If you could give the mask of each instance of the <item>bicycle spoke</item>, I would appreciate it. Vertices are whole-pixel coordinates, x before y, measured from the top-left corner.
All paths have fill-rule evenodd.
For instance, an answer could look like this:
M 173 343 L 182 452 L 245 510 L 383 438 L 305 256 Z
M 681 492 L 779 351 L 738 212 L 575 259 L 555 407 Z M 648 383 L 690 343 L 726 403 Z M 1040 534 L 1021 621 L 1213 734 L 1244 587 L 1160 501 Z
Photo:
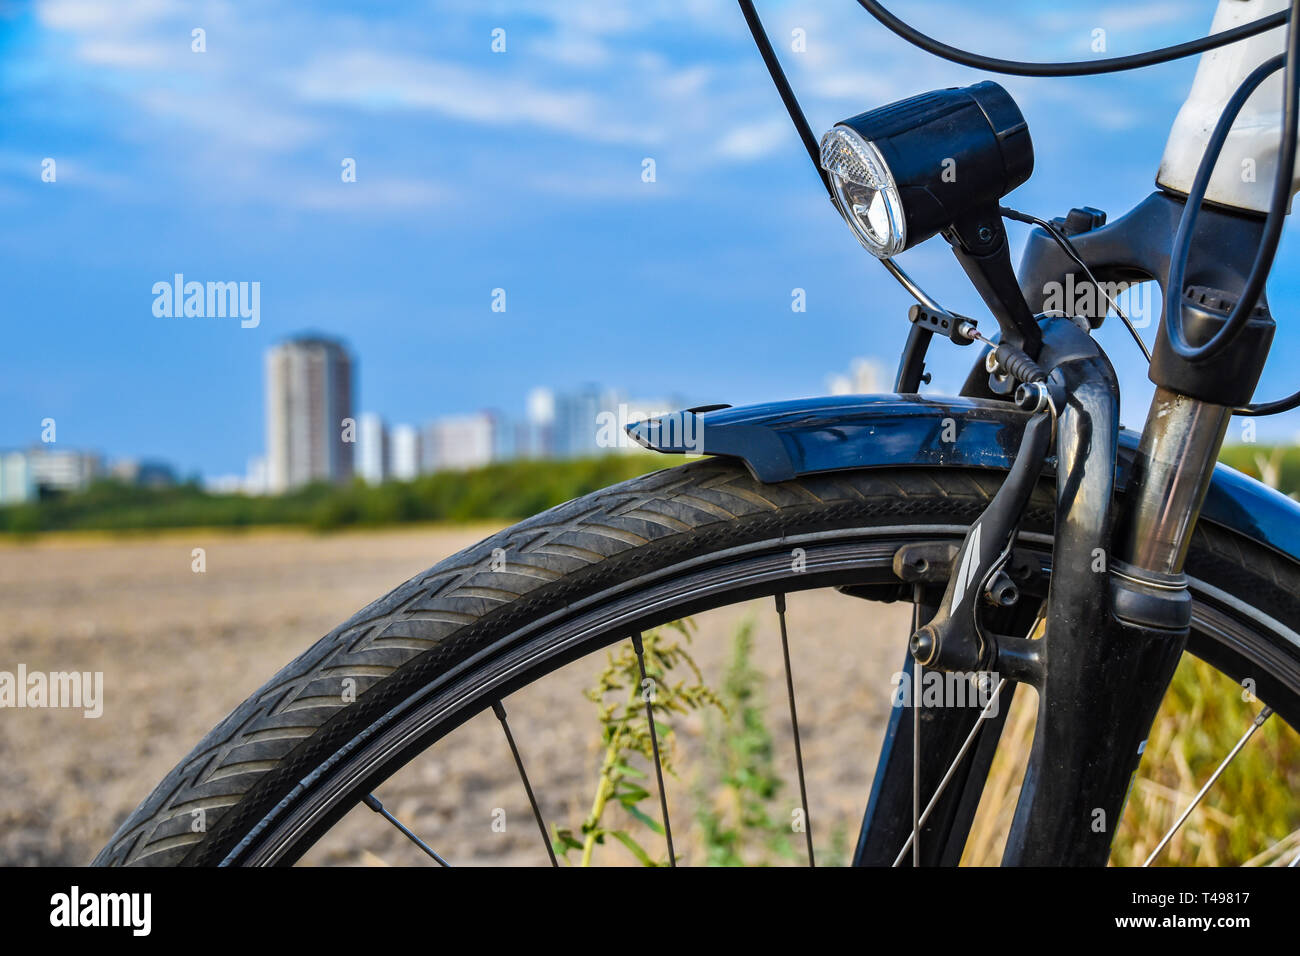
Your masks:
M 368 794 L 361 800 L 365 805 L 385 818 L 411 841 L 438 863 L 442 867 L 450 867 L 449 863 L 417 836 L 390 812 L 386 810 L 380 801 L 372 794 Z
M 1272 708 L 1265 706 L 1254 719 L 1250 726 L 1189 804 L 1142 865 L 1147 868 L 1170 841 L 1213 785 L 1252 736 L 1273 713 Z
M 923 668 L 920 662 L 914 659 L 913 663 L 912 700 L 913 722 L 913 784 L 912 789 L 913 829 L 908 841 L 913 850 L 913 868 L 920 868 L 921 862 L 919 843 L 919 834 L 922 823 L 920 811 L 920 749 L 919 744 L 920 732 L 921 684 L 921 676 Z M 921 589 L 918 584 L 914 589 L 914 595 L 912 615 L 912 635 L 919 629 L 919 611 L 921 596 Z M 906 845 L 894 865 L 899 865 L 907 849 Z
M 914 851 L 914 865 L 918 865 L 919 853 L 916 849 L 919 831 L 930 815 L 982 728 L 985 721 L 991 717 L 992 711 L 1007 683 L 1006 678 L 1001 678 L 992 693 L 988 702 L 981 711 L 958 752 L 950 764 L 923 812 L 917 817 L 914 810 L 914 823 L 913 830 L 892 865 L 900 866 L 910 846 Z M 1028 632 L 1032 640 L 1046 621 L 1047 607 L 1044 602 Z M 917 610 L 919 606 L 920 590 L 918 586 L 913 607 L 913 634 L 918 627 Z M 919 705 L 919 680 L 914 678 L 914 708 Z M 914 795 L 919 789 L 919 776 L 914 769 Z M 916 762 L 916 750 L 914 746 L 914 766 Z
M 914 824 L 913 831 L 895 859 L 893 866 L 900 866 L 910 846 L 914 848 L 920 841 L 915 838 L 933 810 L 982 727 L 985 720 L 989 719 L 992 710 L 1007 682 L 1003 677 L 999 682 L 963 743 L 959 751 L 948 768 L 927 805 Z M 914 863 L 917 858 L 914 849 Z
M 1288 858 L 1295 851 L 1300 851 L 1300 830 L 1295 830 L 1272 845 L 1241 864 L 1242 867 L 1250 867 L 1271 866 Z M 1286 866 L 1294 865 L 1287 862 Z
M 520 755 L 509 726 L 505 709 L 501 701 L 495 701 L 492 706 L 493 712 L 499 720 L 510 748 L 522 782 L 526 792 L 545 847 L 553 867 L 559 866 L 537 801 L 527 775 Z
M 655 763 L 655 768 L 667 845 L 671 866 L 676 868 L 676 862 L 664 782 L 653 709 L 653 697 L 646 699 L 647 717 Z M 647 676 L 644 659 L 644 652 L 641 636 L 638 631 L 632 635 L 632 643 L 637 656 L 641 680 L 643 688 Z
M 792 725 L 801 803 L 804 817 L 803 823 L 806 840 L 809 866 L 815 868 L 815 859 L 802 756 L 801 742 L 796 708 L 785 613 L 786 609 L 785 595 L 780 593 L 775 596 L 776 608 L 778 613 L 787 687 L 788 699 Z

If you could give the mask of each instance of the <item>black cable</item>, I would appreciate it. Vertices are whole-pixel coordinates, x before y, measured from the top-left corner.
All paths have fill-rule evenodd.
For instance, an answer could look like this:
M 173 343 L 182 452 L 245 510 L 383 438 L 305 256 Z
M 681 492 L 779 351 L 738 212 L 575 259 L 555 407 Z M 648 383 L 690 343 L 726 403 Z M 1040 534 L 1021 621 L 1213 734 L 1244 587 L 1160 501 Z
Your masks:
M 1246 417 L 1262 417 L 1281 413 L 1300 407 L 1300 390 L 1287 397 L 1271 402 L 1247 405 L 1233 410 L 1234 415 Z
M 770 76 L 829 196 L 834 203 L 834 189 L 827 172 L 821 168 L 819 144 L 788 81 L 751 0 L 738 0 L 740 8 Z
M 1107 293 L 1093 274 L 1090 268 L 1066 235 L 1053 224 L 1035 216 L 1001 205 L 998 212 L 1004 217 L 1042 228 L 1057 244 L 1066 255 L 1081 269 L 1086 277 L 1106 299 L 1110 307 L 1113 307 L 1149 364 L 1152 360 L 1152 355 L 1131 320 L 1114 299 Z
M 1220 117 L 1210 138 L 1185 204 L 1173 245 L 1166 291 L 1165 329 L 1171 349 L 1187 362 L 1203 362 L 1223 352 L 1245 327 L 1262 293 L 1275 256 L 1290 201 L 1297 147 L 1297 125 L 1300 113 L 1300 29 L 1290 28 L 1288 34 L 1286 53 L 1272 58 L 1255 69 L 1233 94 Z M 1206 343 L 1192 347 L 1183 334 L 1183 281 L 1196 221 L 1218 158 L 1236 117 L 1253 91 L 1270 75 L 1286 66 L 1281 148 L 1268 212 L 1259 249 L 1239 298 L 1224 325 Z M 1292 13 L 1300 13 L 1300 0 L 1292 0 Z
M 1132 55 L 1087 61 L 1037 63 L 994 58 L 952 47 L 922 33 L 892 14 L 875 0 L 857 0 L 861 6 L 887 28 L 910 43 L 946 60 L 987 72 L 1034 77 L 1054 77 L 1094 75 L 1131 70 L 1168 62 L 1214 49 L 1283 25 L 1288 20 L 1289 12 L 1279 12 L 1216 34 L 1175 45 Z
M 1250 94 L 1271 74 L 1285 65 L 1283 143 L 1263 238 L 1242 295 L 1226 323 L 1210 341 L 1193 349 L 1181 334 L 1182 291 L 1169 299 L 1175 308 L 1166 310 L 1166 332 L 1175 351 L 1189 361 L 1204 361 L 1226 348 L 1249 320 L 1272 266 L 1289 202 L 1300 114 L 1300 30 L 1289 29 L 1286 56 L 1273 58 L 1251 74 L 1233 96 L 1215 128 L 1189 195 L 1174 245 L 1168 288 L 1180 290 L 1194 224 L 1214 167 L 1232 125 Z M 1300 0 L 1294 0 L 1289 11 L 1281 11 L 1213 35 L 1138 54 L 1087 61 L 1038 63 L 1001 59 L 961 50 L 931 38 L 896 17 L 875 0 L 858 0 L 859 5 L 895 34 L 922 49 L 951 62 L 990 72 L 1035 77 L 1099 75 L 1148 67 L 1216 49 L 1281 26 L 1300 15 Z M 751 0 L 737 0 L 766 68 L 830 198 L 835 201 L 833 183 L 821 166 L 819 144 L 788 81 Z M 1300 390 L 1282 400 L 1238 407 L 1233 414 L 1262 417 L 1300 407 Z M 1067 241 L 1049 226 L 1044 226 L 1074 261 L 1088 270 Z M 1119 312 L 1145 354 L 1147 350 L 1126 316 Z

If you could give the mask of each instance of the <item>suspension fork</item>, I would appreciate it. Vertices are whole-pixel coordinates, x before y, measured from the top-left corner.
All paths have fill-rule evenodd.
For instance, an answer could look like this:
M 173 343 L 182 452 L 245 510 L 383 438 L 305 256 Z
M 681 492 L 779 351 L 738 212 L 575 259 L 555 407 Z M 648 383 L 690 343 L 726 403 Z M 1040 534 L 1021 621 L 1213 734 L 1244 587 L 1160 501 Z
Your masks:
M 1118 438 L 1118 385 L 1112 367 L 1092 337 L 1066 318 L 1045 320 L 1039 364 L 1050 371 L 1047 383 L 1056 404 L 1057 497 L 1053 567 L 1046 610 L 1047 638 L 1037 643 L 991 633 L 995 647 L 973 646 L 971 588 L 963 584 L 956 602 L 953 578 L 930 623 L 915 633 L 911 650 L 939 670 L 986 668 L 1011 681 L 1032 684 L 1039 692 L 1039 727 L 1007 854 L 1006 863 L 1081 863 L 1090 843 L 1104 861 L 1110 838 L 1084 840 L 1093 807 L 1104 806 L 1109 820 L 1116 820 L 1127 777 L 1115 786 L 1128 763 L 1113 769 L 1116 729 L 1131 726 L 1131 684 L 1135 644 L 1110 615 L 1110 580 L 1104 560 L 1112 529 Z M 854 863 L 887 866 L 910 831 L 911 756 L 907 715 L 899 711 L 887 735 Z M 1006 685 L 998 719 L 983 726 L 979 748 L 965 759 L 977 763 L 948 790 L 922 834 L 923 863 L 953 864 L 959 857 L 1015 685 Z M 954 578 L 982 583 L 1013 533 L 1042 462 L 1043 442 L 1026 442 L 998 498 L 1023 482 L 1012 515 L 995 501 L 975 524 L 951 564 Z M 925 805 L 975 717 L 960 708 L 941 708 L 922 722 L 921 799 Z M 946 636 L 925 649 L 916 637 L 937 630 Z
M 1187 640 L 1192 606 L 1181 566 L 1231 412 L 1162 388 L 1157 391 L 1140 448 L 1127 512 L 1116 515 L 1119 386 L 1112 367 L 1094 339 L 1068 319 L 1045 321 L 1041 361 L 1059 412 L 1056 427 L 1056 505 L 1052 576 L 1048 594 L 1045 638 L 1037 643 L 996 635 L 992 656 L 980 660 L 1005 676 L 1038 690 L 1037 726 L 1025 778 L 1003 859 L 1004 865 L 1104 865 L 1152 722 Z M 974 527 L 991 525 L 992 506 Z M 1034 463 L 1018 459 L 1013 473 Z
M 1076 327 L 1057 323 L 1053 328 L 1051 374 L 1066 400 L 1058 419 L 1056 524 L 1042 669 L 1034 683 L 1038 692 L 1038 720 L 1027 771 L 1003 859 L 1004 865 L 1082 865 L 1105 862 L 1132 769 L 1149 721 L 1134 729 L 1146 712 L 1138 688 L 1165 687 L 1160 678 L 1171 650 L 1168 638 L 1131 634 L 1112 616 L 1108 548 L 1112 527 L 1118 433 L 1118 390 L 1113 368 L 1092 339 Z M 1075 354 L 1060 355 L 1061 346 Z
M 1056 533 L 1046 637 L 1026 668 L 1024 649 L 1002 654 L 998 666 L 1008 678 L 1035 686 L 1039 693 L 1038 729 L 1003 861 L 1008 864 L 1104 865 L 1150 726 L 1187 641 L 1192 607 L 1182 566 L 1233 408 L 1250 400 L 1267 355 L 1273 324 L 1264 304 L 1237 341 L 1216 361 L 1195 367 L 1172 356 L 1162 329 L 1149 376 L 1158 385 L 1128 484 L 1124 512 L 1114 515 L 1118 391 L 1111 366 L 1092 338 L 1067 319 L 1046 320 L 1040 361 L 1065 397 L 1058 424 Z M 1101 281 L 1163 278 L 1182 207 L 1177 198 L 1158 192 L 1122 219 L 1104 227 L 1105 215 L 1086 209 L 1071 214 L 1073 243 Z M 1259 219 L 1208 208 L 1201 213 L 1214 221 L 1194 239 L 1185 280 L 1195 319 L 1189 330 L 1194 342 L 1210 336 L 1223 321 L 1231 291 L 1243 285 L 1262 226 Z M 1047 309 L 1047 289 L 1076 270 L 1041 229 L 1031 235 L 1021 270 L 1021 287 L 1032 308 Z M 968 379 L 963 394 L 993 395 L 982 362 Z M 948 861 L 965 834 L 955 829 L 942 835 Z M 878 773 L 876 787 L 901 788 L 892 773 L 882 782 Z M 922 752 L 921 778 L 932 776 L 924 765 L 936 757 Z M 979 768 L 966 787 L 980 786 L 984 768 Z M 986 724 L 984 739 L 1001 730 Z
M 1040 692 L 1039 720 L 1028 771 L 1003 862 L 1007 865 L 1104 865 L 1152 722 L 1186 644 L 1192 607 L 1182 566 L 1231 412 L 1160 387 L 1155 395 L 1143 435 L 1126 511 L 1119 520 L 1111 554 L 1081 550 L 1100 539 L 1096 511 L 1081 501 L 1108 484 L 1086 464 L 1077 483 L 1072 482 L 1078 462 L 1067 460 L 1078 448 L 1079 429 L 1064 425 L 1076 438 L 1063 440 L 1055 570 L 1048 619 L 1047 664 Z
M 1192 608 L 1182 565 L 1232 410 L 1158 388 L 1129 481 L 1126 511 L 1117 510 L 1118 387 L 1113 368 L 1093 338 L 1068 319 L 1046 320 L 1040 361 L 1057 402 L 1055 536 L 1044 640 L 1033 643 L 997 635 L 994 656 L 976 662 L 1013 681 L 1032 685 L 1038 692 L 1038 721 L 1027 772 L 1003 860 L 1005 865 L 1104 865 L 1148 731 L 1187 640 Z M 886 741 L 855 858 L 857 865 L 887 864 L 910 831 L 910 733 L 905 713 Z M 982 764 L 954 781 L 922 834 L 923 863 L 952 864 L 959 858 L 971 817 L 1002 722 L 996 720 L 983 728 L 979 751 L 966 756 Z M 923 726 L 922 803 L 928 800 L 973 717 L 955 708 L 943 708 Z M 988 534 L 994 508 L 977 522 Z M 1010 704 L 1009 683 L 1002 699 L 1002 718 Z M 953 557 L 954 575 L 963 562 Z
M 1087 428 L 1100 420 L 1100 404 L 1086 417 L 1062 416 L 1059 450 L 1057 528 L 1038 727 L 1003 863 L 1029 865 L 1104 865 L 1152 723 L 1189 637 L 1192 605 L 1183 566 L 1234 406 L 1249 401 L 1267 356 L 1274 323 L 1263 304 L 1244 331 L 1216 361 L 1193 366 L 1172 353 L 1162 324 L 1149 374 L 1157 388 L 1146 420 L 1123 507 L 1110 530 L 1095 504 L 1101 494 L 1111 501 L 1111 483 L 1079 457 L 1114 460 Z M 1195 342 L 1208 338 L 1223 322 L 1222 302 L 1244 283 L 1261 226 L 1256 219 L 1216 212 L 1215 228 L 1197 234 L 1187 268 L 1188 289 L 1164 290 L 1166 296 L 1186 294 L 1195 316 L 1190 332 Z M 1164 277 L 1181 206 L 1174 198 L 1155 196 L 1117 223 L 1076 236 L 1075 245 L 1085 259 L 1102 264 L 1101 275 Z M 1074 270 L 1060 262 L 1047 236 L 1037 234 L 1022 266 L 1021 285 L 1031 302 L 1042 297 L 1049 280 Z
M 1044 321 L 1041 361 L 1056 408 L 1056 496 L 1053 568 L 1047 598 L 1045 639 L 1036 642 L 990 633 L 994 647 L 975 647 L 972 633 L 960 624 L 973 619 L 968 608 L 947 616 L 942 610 L 915 637 L 930 632 L 945 634 L 923 658 L 941 669 L 987 667 L 1003 678 L 1033 686 L 1038 691 L 1038 719 L 1028 767 L 1003 859 L 1005 865 L 1104 865 L 1150 725 L 1187 640 L 1192 607 L 1181 567 L 1230 412 L 1163 389 L 1157 392 L 1135 468 L 1127 512 L 1117 515 L 1118 386 L 1114 370 L 1093 337 L 1067 318 Z M 973 527 L 954 563 L 945 606 L 960 578 L 981 580 L 1016 525 L 996 507 L 997 498 Z M 1031 441 L 1027 439 L 1000 496 L 1036 473 L 1043 443 Z M 965 832 L 931 834 L 933 862 L 953 862 Z M 931 752 L 922 761 L 921 780 L 934 779 L 943 769 L 929 766 L 939 754 Z M 860 862 L 877 862 L 865 828 L 859 847 Z

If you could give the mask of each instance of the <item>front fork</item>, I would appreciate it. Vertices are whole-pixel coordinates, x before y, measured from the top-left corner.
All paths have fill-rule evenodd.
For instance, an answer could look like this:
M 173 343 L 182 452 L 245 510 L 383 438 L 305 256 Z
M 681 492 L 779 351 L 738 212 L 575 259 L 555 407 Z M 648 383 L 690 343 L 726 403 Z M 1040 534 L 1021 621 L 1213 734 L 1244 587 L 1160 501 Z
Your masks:
M 1111 365 L 1093 339 L 1068 319 L 1047 320 L 1039 365 L 1051 370 L 1047 383 L 1055 402 L 1056 504 L 1053 567 L 1047 597 L 1045 637 L 1039 642 L 981 632 L 979 642 L 954 624 L 979 612 L 964 607 L 974 586 L 991 605 L 989 560 L 1015 539 L 1015 520 L 999 515 L 999 498 L 1020 496 L 1024 482 L 1036 478 L 1039 463 L 1022 454 L 998 497 L 972 528 L 952 562 L 948 587 L 914 635 L 911 652 L 927 666 L 948 670 L 992 669 L 996 676 L 1034 686 L 1038 694 L 1037 725 L 1027 771 L 1004 854 L 1003 865 L 1104 865 L 1152 722 L 1187 641 L 1192 609 L 1182 566 L 1231 411 L 1161 389 L 1156 392 L 1129 484 L 1126 510 L 1117 514 L 1118 385 Z M 910 831 L 910 715 L 899 710 L 886 741 L 856 857 L 858 864 L 886 864 Z M 952 781 L 922 833 L 922 863 L 956 863 L 1015 684 L 1007 684 L 999 719 L 984 727 L 980 747 L 964 758 L 975 765 Z M 924 805 L 975 718 L 962 707 L 922 713 L 921 797 Z M 1024 452 L 1042 453 L 1035 417 L 1026 433 Z
M 1111 432 L 1097 433 L 1097 414 L 1107 405 L 1084 398 L 1077 424 L 1067 426 L 1062 415 L 1055 552 L 1045 651 L 1047 662 L 1039 692 L 1038 725 L 1026 777 L 1003 859 L 1004 865 L 1104 865 L 1152 723 L 1186 644 L 1191 620 L 1191 603 L 1183 568 L 1191 536 L 1232 411 L 1158 387 L 1148 415 L 1125 507 L 1113 532 L 1106 528 L 1108 510 L 1092 503 L 1111 499 L 1114 454 Z
M 1191 620 L 1191 604 L 1183 569 L 1192 527 L 1201 507 L 1231 412 L 1158 388 L 1148 417 L 1125 508 L 1111 528 L 1115 453 L 1114 404 L 1094 383 L 1074 392 L 1060 429 L 1056 534 L 1036 732 L 1027 772 L 1003 859 L 1004 865 L 1104 865 L 1152 723 L 1186 644 Z
M 1271 344 L 1274 323 L 1263 302 L 1241 332 L 1211 362 L 1187 363 L 1171 350 L 1163 320 L 1148 375 L 1156 386 L 1122 507 L 1109 527 L 1115 455 L 1111 427 L 1096 431 L 1103 417 L 1113 423 L 1108 398 L 1094 386 L 1081 399 L 1073 424 L 1062 420 L 1059 448 L 1057 527 L 1045 652 L 1047 664 L 1039 694 L 1039 719 L 1028 772 L 1004 857 L 1005 864 L 1104 865 L 1151 725 L 1187 641 L 1193 607 L 1183 571 L 1191 538 L 1234 407 L 1250 401 Z M 1207 207 L 1190 249 L 1183 289 L 1168 289 L 1169 251 L 1185 210 L 1179 197 L 1159 192 L 1113 224 L 1095 210 L 1075 210 L 1060 224 L 1101 282 L 1139 278 L 1160 280 L 1166 304 L 1183 299 L 1184 332 L 1197 345 L 1223 326 L 1234 297 L 1253 268 L 1263 223 L 1258 217 Z M 1031 235 L 1021 269 L 1021 286 L 1030 302 L 1044 308 L 1047 289 L 1079 277 L 1056 243 L 1041 229 Z M 1092 325 L 1100 324 L 1106 311 L 1098 294 Z
M 1034 648 L 994 635 L 993 655 L 979 648 L 979 659 L 1008 677 L 1003 713 L 1016 683 L 1028 683 L 1038 690 L 1038 722 L 1027 771 L 1004 855 L 1005 864 L 1104 865 L 1153 719 L 1189 637 L 1191 601 L 1182 567 L 1233 409 L 1251 400 L 1272 340 L 1273 321 L 1264 302 L 1216 360 L 1194 365 L 1174 355 L 1162 327 L 1149 374 L 1157 386 L 1120 511 L 1115 505 L 1119 391 L 1112 367 L 1090 335 L 1068 319 L 1047 319 L 1039 361 L 1057 398 L 1055 542 L 1044 639 Z M 1184 296 L 1184 329 L 1195 345 L 1223 326 L 1234 295 L 1251 271 L 1264 224 L 1259 217 L 1206 207 L 1191 246 L 1183 290 L 1163 288 L 1173 241 L 1185 210 L 1178 196 L 1158 192 L 1109 225 L 1096 209 L 1075 210 L 1059 224 L 1099 282 L 1158 280 L 1165 296 Z M 1001 725 L 988 721 L 964 779 L 955 778 L 922 833 L 921 862 L 956 862 Z M 887 735 L 855 861 L 867 864 L 893 861 L 874 834 L 888 831 L 887 821 L 911 812 L 911 758 L 903 759 L 897 745 L 909 742 L 894 720 Z M 1040 229 L 1031 234 L 1021 266 L 1020 287 L 1033 309 L 1050 310 L 1049 289 L 1094 289 L 1055 241 Z M 925 782 L 941 777 L 953 748 L 944 741 L 965 738 L 973 718 L 961 708 L 942 708 L 922 723 L 921 774 L 923 801 L 931 796 Z M 994 395 L 981 369 L 968 379 L 964 394 Z M 914 392 L 922 363 L 913 355 L 901 388 Z M 1099 325 L 1106 312 L 1098 286 L 1091 326 Z M 963 572 L 957 560 L 948 586 Z M 906 763 L 907 777 L 891 769 Z

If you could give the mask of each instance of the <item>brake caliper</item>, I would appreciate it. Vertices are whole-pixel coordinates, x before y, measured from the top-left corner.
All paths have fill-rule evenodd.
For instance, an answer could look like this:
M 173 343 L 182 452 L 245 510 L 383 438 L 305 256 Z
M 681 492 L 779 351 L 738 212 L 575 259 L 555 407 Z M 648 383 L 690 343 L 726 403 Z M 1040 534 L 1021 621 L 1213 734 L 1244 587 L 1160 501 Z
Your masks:
M 1018 586 L 1006 570 L 1021 520 L 1044 465 L 1054 433 L 1055 417 L 1050 408 L 1037 411 L 1028 421 L 1019 451 L 1007 478 L 979 519 L 972 525 L 952 563 L 952 571 L 937 615 L 911 636 L 910 649 L 915 659 L 924 666 L 947 671 L 977 671 L 991 668 L 997 657 L 997 642 L 980 628 L 977 616 L 981 603 L 1004 608 L 1019 600 Z M 1040 393 L 1047 404 L 1045 384 L 1036 383 L 1020 391 L 1027 402 Z

